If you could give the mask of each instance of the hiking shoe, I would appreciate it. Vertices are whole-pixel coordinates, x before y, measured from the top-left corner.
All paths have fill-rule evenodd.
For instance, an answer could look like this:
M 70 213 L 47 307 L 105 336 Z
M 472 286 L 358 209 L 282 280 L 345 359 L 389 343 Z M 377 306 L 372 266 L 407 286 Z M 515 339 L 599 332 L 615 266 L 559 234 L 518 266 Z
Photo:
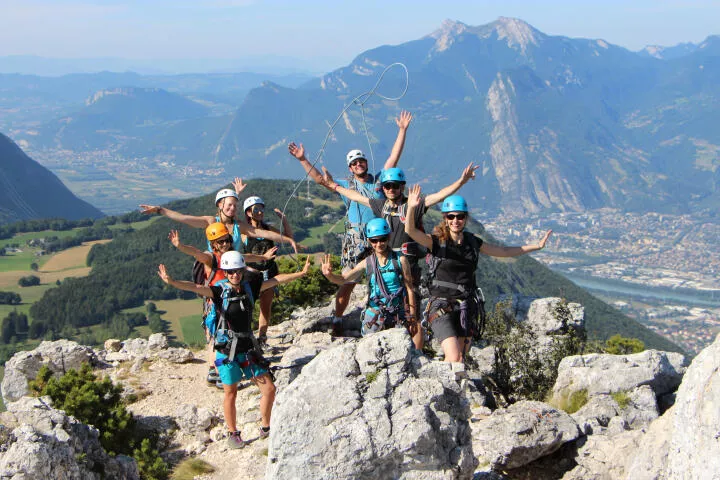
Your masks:
M 260 427 L 259 430 L 259 438 L 262 439 L 269 437 L 270 433 L 270 428 L 268 427 L 266 431 L 263 427 Z
M 242 439 L 240 430 L 235 432 L 230 432 L 227 441 L 229 448 L 234 449 L 239 449 L 243 448 L 246 444 Z
M 341 322 L 333 322 L 331 328 L 330 335 L 333 337 L 343 337 L 344 335 L 343 327 Z
M 260 347 L 264 350 L 268 348 L 267 339 L 267 335 L 265 334 L 261 334 L 263 335 L 258 335 L 257 340 Z
M 224 385 L 220 379 L 218 379 L 215 383 L 214 385 L 218 388 L 220 389 L 224 389 Z
M 215 368 L 211 368 L 208 372 L 207 378 L 207 382 L 213 384 L 217 383 L 220 379 L 219 375 L 216 369 Z

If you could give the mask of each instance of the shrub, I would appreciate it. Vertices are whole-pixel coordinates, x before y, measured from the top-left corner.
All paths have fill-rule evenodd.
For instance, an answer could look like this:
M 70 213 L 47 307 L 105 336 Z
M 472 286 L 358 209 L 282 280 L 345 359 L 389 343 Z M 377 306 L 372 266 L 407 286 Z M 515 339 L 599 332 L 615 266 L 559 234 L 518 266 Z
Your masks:
M 157 450 L 151 449 L 151 440 L 147 438 L 140 439 L 140 434 L 135 431 L 135 421 L 131 413 L 127 411 L 125 403 L 121 396 L 123 389 L 122 385 L 114 385 L 107 376 L 99 381 L 86 362 L 79 371 L 72 369 L 60 377 L 53 377 L 52 371 L 46 366 L 42 366 L 35 380 L 30 382 L 30 391 L 39 396 L 46 395 L 51 397 L 55 408 L 62 410 L 86 424 L 94 426 L 100 433 L 100 443 L 109 454 L 132 454 L 136 459 L 143 478 L 160 480 L 167 477 L 167 465 L 159 456 Z
M 31 275 L 22 277 L 18 280 L 18 285 L 22 287 L 26 287 L 40 285 L 40 278 L 34 275 Z
M 626 391 L 620 391 L 611 393 L 611 397 L 615 400 L 621 410 L 627 408 L 631 401 Z
M 605 350 L 608 354 L 621 355 L 632 354 L 641 352 L 645 350 L 645 345 L 641 340 L 634 338 L 630 338 L 624 337 L 619 334 L 616 334 L 606 341 Z
M 197 476 L 204 474 L 211 473 L 215 470 L 211 465 L 203 460 L 195 458 L 191 458 L 180 463 L 175 469 L 171 478 L 174 480 L 192 480 Z
M 589 398 L 587 390 L 583 389 L 583 390 L 574 391 L 568 395 L 566 391 L 560 395 L 553 398 L 548 402 L 555 407 L 564 411 L 569 414 L 572 414 L 576 412 L 586 404 Z

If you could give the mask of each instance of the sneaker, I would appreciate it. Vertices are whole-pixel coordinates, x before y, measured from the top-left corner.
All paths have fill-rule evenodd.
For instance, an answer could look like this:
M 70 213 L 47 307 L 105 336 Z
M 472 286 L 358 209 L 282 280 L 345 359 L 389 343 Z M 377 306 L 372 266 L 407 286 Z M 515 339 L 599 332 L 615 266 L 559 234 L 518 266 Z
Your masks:
M 261 334 L 263 335 L 258 335 L 257 340 L 260 347 L 264 350 L 268 348 L 267 339 L 267 335 L 265 334 Z
M 341 322 L 333 322 L 331 328 L 330 335 L 333 337 L 343 337 L 344 335 L 343 327 Z
M 220 379 L 218 379 L 215 383 L 214 385 L 218 388 L 220 389 L 224 389 L 224 385 Z
M 245 446 L 245 442 L 242 440 L 240 430 L 235 432 L 230 432 L 228 436 L 227 441 L 229 448 L 234 449 L 240 449 Z
M 269 426 L 267 430 L 266 430 L 262 427 L 260 427 L 259 430 L 259 438 L 262 439 L 269 437 L 270 433 L 270 429 Z
M 219 375 L 216 369 L 215 368 L 211 368 L 208 372 L 207 378 L 207 382 L 211 384 L 213 384 L 217 383 L 220 379 Z

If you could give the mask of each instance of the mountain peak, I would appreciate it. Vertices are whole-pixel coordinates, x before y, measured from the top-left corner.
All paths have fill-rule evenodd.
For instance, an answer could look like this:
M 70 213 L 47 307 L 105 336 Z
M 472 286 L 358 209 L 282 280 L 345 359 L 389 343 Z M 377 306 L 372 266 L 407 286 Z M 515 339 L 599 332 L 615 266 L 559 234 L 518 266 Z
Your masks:
M 539 40 L 539 32 L 523 20 L 507 17 L 500 17 L 493 24 L 495 32 L 497 33 L 499 39 L 506 39 L 509 47 L 518 47 L 524 55 L 529 45 L 537 45 Z
M 446 19 L 442 23 L 440 28 L 429 35 L 432 38 L 436 39 L 435 50 L 438 51 L 444 51 L 454 42 L 455 38 L 468 30 L 468 26 L 462 22 Z

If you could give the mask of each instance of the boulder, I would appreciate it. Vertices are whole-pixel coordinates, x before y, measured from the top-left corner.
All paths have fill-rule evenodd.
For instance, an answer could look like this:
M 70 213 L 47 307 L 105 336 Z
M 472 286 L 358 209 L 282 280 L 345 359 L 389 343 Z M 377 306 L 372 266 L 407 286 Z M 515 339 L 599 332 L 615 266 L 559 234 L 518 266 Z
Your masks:
M 562 397 L 566 398 L 574 392 L 585 390 L 590 396 L 618 392 L 629 392 L 642 385 L 650 385 L 656 397 L 673 391 L 679 386 L 686 368 L 684 364 L 684 357 L 679 353 L 647 350 L 636 354 L 626 355 L 596 354 L 580 355 L 566 357 L 560 362 L 557 379 L 553 388 L 553 399 L 559 401 Z
M 165 334 L 161 333 L 156 333 L 149 336 L 147 346 L 148 350 L 153 351 L 160 350 L 168 348 L 168 340 Z
M 179 364 L 192 362 L 195 358 L 193 352 L 185 348 L 180 348 L 174 347 L 172 348 L 168 348 L 157 352 L 157 357 L 167 360 L 172 363 L 176 363 Z
M 146 357 L 148 354 L 148 341 L 142 338 L 132 338 L 134 339 L 129 339 L 123 342 L 121 352 L 126 354 L 132 358 L 142 357 Z
M 563 476 L 561 480 L 614 480 L 622 478 L 628 473 L 627 464 L 632 458 L 633 452 L 637 451 L 642 432 L 638 430 L 632 431 L 623 431 L 613 435 L 595 435 L 584 437 L 578 441 L 577 454 L 574 459 L 578 465 Z
M 472 425 L 473 449 L 481 465 L 488 464 L 494 469 L 514 469 L 528 464 L 559 449 L 564 443 L 572 441 L 579 437 L 580 433 L 577 425 L 571 416 L 542 402 L 532 401 L 520 401 L 507 408 L 494 411 L 490 417 Z
M 30 381 L 35 379 L 41 367 L 45 364 L 56 375 L 61 375 L 71 369 L 79 370 L 84 362 L 94 363 L 95 358 L 94 351 L 89 347 L 80 345 L 75 342 L 67 340 L 59 340 L 52 342 L 44 341 L 35 350 L 16 353 L 5 365 L 5 373 L 2 383 L 2 395 L 5 403 L 16 401 L 28 393 L 28 385 Z
M 689 367 L 677 392 L 675 405 L 673 409 L 673 430 L 668 459 L 667 478 L 678 479 L 709 478 L 720 479 L 720 373 L 720 334 L 712 344 L 696 356 Z
M 539 298 L 515 294 L 500 296 L 497 302 L 506 308 L 502 311 L 506 317 L 514 318 L 515 321 L 528 324 L 535 333 L 540 337 L 566 333 L 569 328 L 579 329 L 584 328 L 584 309 L 579 303 L 566 303 L 560 298 L 555 297 Z M 559 308 L 564 302 L 567 307 L 566 315 L 562 314 Z
M 132 480 L 140 478 L 136 462 L 131 458 L 119 455 L 115 457 L 109 456 L 100 445 L 98 430 L 83 424 L 59 410 L 52 408 L 49 397 L 35 398 L 25 397 L 19 401 L 8 404 L 6 415 L 12 417 L 11 423 L 16 424 L 8 441 L 5 445 L 6 449 L 0 453 L 0 471 L 3 478 L 12 479 L 47 478 L 88 479 L 116 478 Z
M 471 478 L 475 465 L 468 422 L 469 406 L 449 364 L 431 362 L 415 353 L 406 329 L 392 329 L 363 338 L 359 341 L 341 344 L 322 352 L 302 369 L 302 373 L 277 394 L 271 423 L 272 431 L 269 444 L 267 479 L 303 478 L 326 479 L 398 478 L 409 479 L 440 479 Z
M 122 343 L 120 340 L 116 339 L 109 339 L 104 342 L 104 349 L 108 352 L 119 352 L 122 347 Z
M 626 471 L 626 480 L 666 480 L 670 479 L 665 474 L 667 467 L 667 459 L 670 447 L 671 434 L 674 417 L 673 412 L 669 411 L 649 425 L 640 439 L 635 454 L 629 456 L 629 461 Z
M 175 414 L 175 420 L 182 432 L 188 434 L 193 435 L 200 434 L 207 431 L 218 423 L 218 418 L 209 410 L 205 408 L 200 408 L 191 404 L 183 404 L 178 407 Z

